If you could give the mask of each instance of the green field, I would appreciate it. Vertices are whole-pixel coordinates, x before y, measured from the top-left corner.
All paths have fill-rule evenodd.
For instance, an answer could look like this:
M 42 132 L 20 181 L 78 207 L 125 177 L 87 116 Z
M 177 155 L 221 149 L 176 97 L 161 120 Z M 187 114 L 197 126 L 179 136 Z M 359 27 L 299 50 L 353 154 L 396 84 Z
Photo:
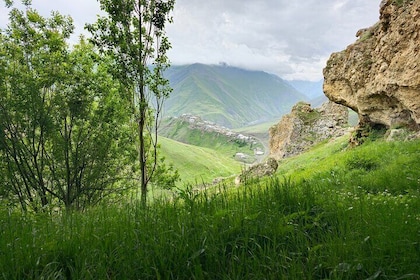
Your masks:
M 281 161 L 276 177 L 253 179 L 238 187 L 225 183 L 203 192 L 189 189 L 179 191 L 171 199 L 154 201 L 145 208 L 135 200 L 113 205 L 103 204 L 83 212 L 58 212 L 47 214 L 24 214 L 1 203 L 0 209 L 0 279 L 420 279 L 420 141 L 400 142 L 368 141 L 357 148 L 348 148 L 346 137 L 321 144 L 305 154 Z M 185 151 L 168 139 L 161 144 L 179 152 L 179 162 L 194 161 L 191 152 L 183 155 L 191 148 L 185 144 Z M 185 170 L 203 168 L 191 163 Z M 206 161 L 207 151 L 196 162 Z M 216 156 L 208 162 L 217 160 Z
M 274 121 L 266 122 L 256 125 L 244 127 L 236 129 L 234 130 L 237 132 L 253 136 L 260 140 L 263 143 L 268 146 L 269 138 L 269 129 L 280 122 L 281 118 L 277 119 L 279 120 Z
M 188 184 L 192 184 L 211 183 L 215 178 L 222 177 L 228 177 L 239 173 L 241 169 L 241 163 L 235 161 L 232 154 L 228 154 L 218 151 L 212 149 L 185 144 L 163 137 L 162 136 L 159 140 L 161 144 L 161 152 L 166 157 L 166 161 L 173 164 L 176 169 L 178 169 L 181 179 L 180 186 L 184 186 Z

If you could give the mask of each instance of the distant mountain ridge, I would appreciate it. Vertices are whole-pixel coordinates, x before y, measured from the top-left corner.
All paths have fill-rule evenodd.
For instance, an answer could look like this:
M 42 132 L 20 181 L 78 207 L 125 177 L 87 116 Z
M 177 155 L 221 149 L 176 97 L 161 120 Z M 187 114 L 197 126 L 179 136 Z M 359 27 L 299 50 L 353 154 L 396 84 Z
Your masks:
M 298 101 L 307 100 L 308 98 L 285 81 L 279 77 L 265 72 L 248 70 L 222 65 L 190 64 L 192 65 L 174 66 L 170 67 L 165 73 L 165 77 L 169 80 L 173 91 L 165 104 L 165 116 L 179 116 L 183 114 L 191 114 L 199 116 L 205 120 L 211 121 L 229 128 L 237 128 L 278 119 L 289 112 Z

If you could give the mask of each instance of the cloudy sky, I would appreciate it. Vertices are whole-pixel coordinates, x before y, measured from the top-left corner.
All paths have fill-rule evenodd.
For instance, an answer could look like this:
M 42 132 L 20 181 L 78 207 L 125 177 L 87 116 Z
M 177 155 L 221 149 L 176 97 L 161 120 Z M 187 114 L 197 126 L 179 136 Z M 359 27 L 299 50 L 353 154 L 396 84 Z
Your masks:
M 217 64 L 222 62 L 235 66 L 274 73 L 285 79 L 322 80 L 322 69 L 331 53 L 342 50 L 356 39 L 355 34 L 359 29 L 371 26 L 378 21 L 380 0 L 177 0 L 173 14 L 174 23 L 167 27 L 168 37 L 172 44 L 172 49 L 169 54 L 172 64 L 200 63 Z M 98 2 L 94 0 L 32 0 L 33 6 L 44 15 L 48 15 L 50 10 L 56 10 L 73 17 L 77 34 L 84 33 L 83 27 L 86 22 L 94 22 L 100 11 Z M 7 23 L 7 10 L 0 5 L 0 28 L 4 28 Z

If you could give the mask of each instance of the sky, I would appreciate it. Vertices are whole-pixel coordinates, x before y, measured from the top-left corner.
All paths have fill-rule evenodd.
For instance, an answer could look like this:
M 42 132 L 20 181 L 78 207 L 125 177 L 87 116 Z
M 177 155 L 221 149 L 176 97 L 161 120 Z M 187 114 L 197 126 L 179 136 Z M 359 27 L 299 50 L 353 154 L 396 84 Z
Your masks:
M 260 70 L 275 74 L 287 80 L 301 80 L 316 81 L 322 79 L 322 71 L 331 53 L 343 50 L 357 39 L 355 35 L 358 30 L 374 25 L 379 19 L 379 8 L 380 0 L 177 0 L 173 14 L 174 23 L 167 25 L 167 35 L 173 47 L 167 54 L 174 65 L 194 63 L 216 64 L 223 63 L 252 70 Z M 99 3 L 95 0 L 32 0 L 32 6 L 47 17 L 52 9 L 72 17 L 76 28 L 75 35 L 72 40 L 76 41 L 79 34 L 89 35 L 83 28 L 86 23 L 93 23 L 100 12 Z M 0 0 L 0 28 L 5 28 L 7 24 L 7 10 Z

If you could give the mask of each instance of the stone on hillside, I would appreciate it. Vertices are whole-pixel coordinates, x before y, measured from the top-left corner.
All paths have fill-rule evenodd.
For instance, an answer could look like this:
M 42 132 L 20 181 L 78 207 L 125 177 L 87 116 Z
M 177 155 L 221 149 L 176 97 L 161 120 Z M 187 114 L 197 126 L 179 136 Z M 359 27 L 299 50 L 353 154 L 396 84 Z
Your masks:
M 278 167 L 278 163 L 275 159 L 271 158 L 268 158 L 265 162 L 251 166 L 243 171 L 235 180 L 235 183 L 238 185 L 246 180 L 246 179 L 251 178 L 261 178 L 261 177 L 273 175 L 276 171 Z

